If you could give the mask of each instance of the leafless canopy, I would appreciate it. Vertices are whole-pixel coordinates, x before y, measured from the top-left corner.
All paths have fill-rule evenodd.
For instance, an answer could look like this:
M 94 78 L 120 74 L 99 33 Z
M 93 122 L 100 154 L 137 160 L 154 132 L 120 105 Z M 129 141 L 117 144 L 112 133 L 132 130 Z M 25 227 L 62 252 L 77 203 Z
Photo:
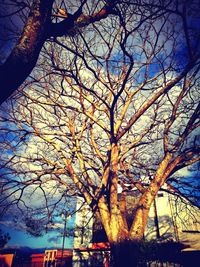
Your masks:
M 49 38 L 42 49 L 38 63 L 28 80 L 23 85 L 13 100 L 2 106 L 1 115 L 1 166 L 2 206 L 13 204 L 29 208 L 35 197 L 39 195 L 41 200 L 35 204 L 38 208 L 43 208 L 51 219 L 57 206 L 64 203 L 66 196 L 81 195 L 96 214 L 101 218 L 109 241 L 114 242 L 125 239 L 140 239 L 144 232 L 150 207 L 160 189 L 168 191 L 183 199 L 188 199 L 190 203 L 197 204 L 195 194 L 198 189 L 198 182 L 196 178 L 191 179 L 188 166 L 196 167 L 199 159 L 199 141 L 198 137 L 199 117 L 199 80 L 200 58 L 198 30 L 196 24 L 198 20 L 195 0 L 191 5 L 184 1 L 165 1 L 165 5 L 159 1 L 117 1 L 113 14 L 105 19 L 89 24 L 85 30 L 84 16 L 80 14 L 69 36 L 57 33 L 56 38 Z M 130 229 L 125 219 L 117 197 L 119 189 L 123 192 L 130 190 L 137 189 L 140 195 L 138 206 Z M 84 14 L 95 13 L 98 6 L 87 1 L 82 1 Z M 53 20 L 59 20 L 65 15 L 60 12 L 53 16 Z M 72 11 L 78 8 L 70 3 Z

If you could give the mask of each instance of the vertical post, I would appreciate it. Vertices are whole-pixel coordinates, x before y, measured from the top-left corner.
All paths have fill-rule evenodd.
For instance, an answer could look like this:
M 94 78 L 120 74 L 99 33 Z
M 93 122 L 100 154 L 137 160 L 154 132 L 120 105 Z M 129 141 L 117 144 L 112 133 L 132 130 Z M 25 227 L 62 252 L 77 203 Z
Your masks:
M 104 258 L 104 267 L 109 267 L 109 252 L 105 251 L 103 254 Z
M 160 238 L 160 234 L 159 225 L 158 216 L 157 209 L 156 200 L 154 199 L 153 203 L 154 207 L 154 211 L 155 215 L 154 219 L 156 230 L 156 238 L 159 239 Z
M 62 247 L 61 262 L 61 267 L 63 263 L 64 254 L 64 250 L 65 242 L 66 231 L 67 217 L 67 213 L 65 210 L 62 214 L 64 217 L 64 227 L 63 234 Z

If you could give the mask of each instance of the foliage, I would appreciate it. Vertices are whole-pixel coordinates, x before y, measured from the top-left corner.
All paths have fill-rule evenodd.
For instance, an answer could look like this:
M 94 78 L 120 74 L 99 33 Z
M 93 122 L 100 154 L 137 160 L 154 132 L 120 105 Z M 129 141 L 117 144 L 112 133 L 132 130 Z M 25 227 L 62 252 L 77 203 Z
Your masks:
M 8 242 L 11 238 L 9 234 L 10 233 L 3 233 L 3 232 L 0 228 L 0 249 L 4 247 Z
M 144 241 L 134 242 L 128 242 L 124 244 L 117 244 L 115 248 L 114 249 L 118 252 L 115 252 L 119 254 L 119 260 L 120 262 L 120 258 L 124 263 L 130 264 L 132 261 L 135 265 L 132 266 L 146 266 L 146 263 L 154 262 L 165 263 L 163 262 L 174 263 L 180 263 L 181 257 L 181 249 L 183 249 L 183 245 L 179 243 L 173 241 L 169 241 L 161 243 L 160 243 L 156 241 L 146 241 L 142 240 Z M 129 255 L 129 258 L 126 263 L 126 259 L 127 255 Z M 112 261 L 111 259 L 111 263 L 112 265 Z M 129 252 L 131 253 L 126 253 Z M 131 259 L 130 257 L 131 254 Z

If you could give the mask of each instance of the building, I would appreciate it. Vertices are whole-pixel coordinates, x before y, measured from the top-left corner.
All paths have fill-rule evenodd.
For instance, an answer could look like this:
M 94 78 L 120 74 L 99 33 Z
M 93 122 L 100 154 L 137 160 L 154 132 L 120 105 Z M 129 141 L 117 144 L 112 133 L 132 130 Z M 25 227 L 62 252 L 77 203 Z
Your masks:
M 13 260 L 14 256 L 14 254 L 1 254 L 0 257 L 0 267 L 12 267 Z
M 147 228 L 145 234 L 145 239 L 163 239 L 161 240 L 171 239 L 178 242 L 182 243 L 186 246 L 185 250 L 200 250 L 200 212 L 199 208 L 193 205 L 187 200 L 183 198 L 180 198 L 175 195 L 170 194 L 164 191 L 160 191 L 157 196 L 150 210 L 149 217 Z

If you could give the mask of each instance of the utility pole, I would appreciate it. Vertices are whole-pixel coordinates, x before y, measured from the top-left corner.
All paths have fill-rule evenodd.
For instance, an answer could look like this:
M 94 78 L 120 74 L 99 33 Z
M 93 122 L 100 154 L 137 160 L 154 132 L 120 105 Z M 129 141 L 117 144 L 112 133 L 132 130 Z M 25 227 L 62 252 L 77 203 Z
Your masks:
M 161 237 L 160 232 L 159 226 L 158 215 L 156 202 L 155 198 L 153 202 L 154 208 L 154 212 L 155 216 L 154 219 L 156 230 L 156 238 L 159 239 Z
M 63 266 L 62 263 L 63 265 L 64 251 L 65 243 L 66 229 L 68 214 L 69 213 L 65 210 L 63 210 L 63 212 L 61 214 L 62 218 L 63 216 L 64 222 L 64 227 L 63 234 L 62 247 L 61 262 L 61 266 Z

